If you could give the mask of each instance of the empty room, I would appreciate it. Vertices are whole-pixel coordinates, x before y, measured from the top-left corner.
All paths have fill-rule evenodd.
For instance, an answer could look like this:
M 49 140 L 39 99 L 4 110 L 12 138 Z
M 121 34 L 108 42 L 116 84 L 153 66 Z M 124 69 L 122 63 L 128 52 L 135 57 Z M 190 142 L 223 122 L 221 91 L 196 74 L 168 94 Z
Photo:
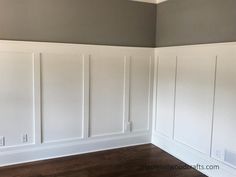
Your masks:
M 236 177 L 236 30 L 236 0 L 0 0 L 0 177 Z

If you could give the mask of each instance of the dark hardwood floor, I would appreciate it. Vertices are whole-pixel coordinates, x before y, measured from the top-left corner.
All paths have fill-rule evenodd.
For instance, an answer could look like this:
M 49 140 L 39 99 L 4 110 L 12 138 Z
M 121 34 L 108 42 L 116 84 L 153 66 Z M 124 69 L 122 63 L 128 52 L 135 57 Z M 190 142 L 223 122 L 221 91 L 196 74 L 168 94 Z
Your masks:
M 156 147 L 154 145 L 148 144 L 149 145 L 144 145 L 105 151 L 86 154 L 50 160 L 36 162 L 12 166 L 0 168 L 0 177 L 207 177 L 193 169 L 183 168 L 185 164 L 177 159 Z

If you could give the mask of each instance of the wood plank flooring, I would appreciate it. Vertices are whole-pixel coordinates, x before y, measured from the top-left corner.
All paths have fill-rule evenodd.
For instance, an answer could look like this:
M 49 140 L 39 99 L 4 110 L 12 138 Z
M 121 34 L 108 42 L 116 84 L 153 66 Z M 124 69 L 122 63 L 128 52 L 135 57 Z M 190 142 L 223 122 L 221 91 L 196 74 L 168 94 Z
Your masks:
M 0 168 L 0 177 L 207 177 L 193 169 L 187 169 L 181 168 L 186 164 L 176 159 L 153 145 L 149 144 L 148 145 L 144 145 L 99 152 L 98 152 L 74 156 L 43 161 L 36 162 Z M 172 168 L 176 166 L 182 169 Z

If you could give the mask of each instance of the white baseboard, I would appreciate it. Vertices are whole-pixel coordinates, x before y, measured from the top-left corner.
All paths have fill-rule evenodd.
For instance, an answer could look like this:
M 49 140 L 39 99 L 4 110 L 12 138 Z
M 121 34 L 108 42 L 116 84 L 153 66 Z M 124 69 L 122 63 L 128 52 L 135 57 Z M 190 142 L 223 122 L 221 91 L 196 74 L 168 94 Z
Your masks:
M 61 143 L 53 143 L 43 144 L 40 146 L 30 146 L 27 148 L 18 149 L 10 151 L 1 152 L 0 157 L 0 167 L 25 163 L 36 161 L 43 160 L 74 155 L 82 154 L 86 153 L 99 151 L 112 149 L 131 146 L 151 143 L 151 136 L 149 132 L 145 133 L 133 134 L 128 134 L 114 137 L 114 136 L 109 137 L 97 138 L 89 140 L 90 139 L 75 142 Z
M 170 154 L 179 159 L 185 163 L 191 166 L 193 165 L 197 165 L 197 164 L 206 166 L 207 165 L 219 165 L 220 169 L 218 170 L 198 170 L 201 172 L 206 175 L 210 177 L 232 177 L 236 176 L 235 171 L 231 168 L 214 159 L 207 156 L 182 144 L 175 141 L 157 133 L 153 133 L 152 138 L 152 144 L 153 144 L 158 147 Z

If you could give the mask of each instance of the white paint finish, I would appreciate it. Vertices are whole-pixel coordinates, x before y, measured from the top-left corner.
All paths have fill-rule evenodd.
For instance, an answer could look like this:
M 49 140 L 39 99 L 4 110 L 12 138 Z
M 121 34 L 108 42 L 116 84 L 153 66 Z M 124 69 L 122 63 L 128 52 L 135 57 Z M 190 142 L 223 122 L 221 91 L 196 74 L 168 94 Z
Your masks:
M 125 74 L 125 56 L 100 54 L 92 57 L 90 63 L 90 136 L 94 137 L 95 136 L 100 136 L 109 134 L 113 134 L 122 133 L 124 130 L 123 104 L 124 100 L 124 91 L 125 85 L 124 87 L 125 80 L 124 82 Z
M 34 68 L 34 77 L 32 73 L 34 80 L 30 85 L 34 85 L 34 97 L 35 116 L 36 127 L 34 133 L 37 140 L 35 140 L 35 144 L 9 147 L 9 146 L 1 148 L 0 161 L 1 166 L 10 163 L 19 163 L 27 161 L 43 159 L 98 150 L 102 147 L 118 147 L 122 145 L 130 144 L 134 141 L 140 143 L 148 142 L 149 135 L 141 136 L 136 132 L 130 132 L 131 138 L 126 138 L 128 134 L 120 134 L 120 139 L 115 135 L 110 134 L 95 138 L 87 137 L 86 133 L 89 114 L 89 104 L 88 100 L 83 102 L 85 106 L 81 109 L 85 111 L 82 114 L 88 119 L 84 119 L 83 136 L 85 139 L 82 141 L 75 139 L 65 141 L 61 140 L 57 142 L 52 142 L 44 144 L 41 144 L 40 137 L 41 132 L 40 125 L 40 94 L 39 90 L 40 86 L 40 66 L 38 61 L 39 57 L 39 53 L 55 53 L 59 55 L 70 56 L 77 54 L 79 57 L 83 53 L 85 53 L 85 60 L 80 59 L 83 61 L 84 78 L 86 78 L 83 82 L 84 88 L 83 90 L 84 94 L 82 100 L 86 100 L 89 96 L 88 92 L 89 84 L 89 62 L 88 58 L 90 53 L 96 58 L 99 52 L 101 55 L 97 58 L 104 58 L 102 56 L 107 54 L 125 60 L 123 56 L 127 56 L 126 59 L 130 56 L 143 56 L 147 58 L 153 53 L 153 49 L 125 47 L 99 46 L 88 45 L 70 44 L 43 43 L 29 42 L 0 41 L 0 52 L 6 51 L 10 54 L 29 54 L 34 53 L 34 59 L 32 58 L 32 68 Z M 171 153 L 186 162 L 189 159 L 194 161 L 190 161 L 190 165 L 194 162 L 209 163 L 207 162 L 217 163 L 219 162 L 214 160 L 214 151 L 222 148 L 223 149 L 231 150 L 235 147 L 233 139 L 227 137 L 233 137 L 233 130 L 231 130 L 235 123 L 233 118 L 234 114 L 232 103 L 233 105 L 234 103 L 228 95 L 230 93 L 222 94 L 220 93 L 224 86 L 217 84 L 216 95 L 216 99 L 215 113 L 218 118 L 215 117 L 214 124 L 214 131 L 216 134 L 213 138 L 213 158 L 208 157 L 208 155 L 198 152 L 195 147 L 191 147 L 178 142 L 169 138 L 157 145 L 167 150 L 171 150 L 178 153 Z M 222 62 L 221 71 L 216 74 L 222 74 L 222 75 L 217 82 L 228 85 L 225 87 L 231 90 L 234 84 L 227 80 L 223 82 L 223 78 L 231 78 L 228 80 L 234 79 L 232 75 L 234 74 L 233 68 L 234 64 L 233 57 L 235 55 L 234 51 L 236 47 L 236 43 L 228 43 L 226 44 L 198 45 L 194 46 L 185 46 L 161 48 L 155 49 L 158 50 L 157 55 L 169 57 L 178 56 L 180 57 L 187 53 L 191 57 L 200 55 L 204 57 L 218 55 L 218 66 Z M 215 177 L 228 176 L 226 177 L 236 176 L 235 169 L 221 163 L 221 170 L 216 172 L 208 171 L 210 176 Z M 221 112 L 230 110 L 232 118 L 225 118 L 224 116 L 220 116 Z M 229 71 L 233 70 L 230 74 L 223 70 L 224 66 L 230 67 Z M 225 97 L 224 103 L 220 103 L 218 96 Z M 22 136 L 25 132 L 16 135 L 22 142 Z M 128 76 L 127 75 L 123 77 L 126 78 L 125 85 L 129 85 L 127 80 Z M 127 109 L 127 101 L 122 106 Z M 219 105 L 224 104 L 222 108 L 218 110 Z M 227 173 L 221 171 L 227 171 L 231 172 L 231 176 Z M 195 125 L 201 127 L 198 131 L 202 130 L 201 124 Z M 124 65 L 125 69 L 127 71 L 128 65 Z M 207 128 L 211 131 L 212 125 Z M 122 96 L 127 100 L 128 100 L 126 95 Z M 123 89 L 127 92 L 127 86 Z M 167 141 L 173 142 L 170 145 Z M 110 124 L 104 124 L 104 126 L 108 126 Z M 34 149 L 37 149 L 37 153 L 35 153 Z M 203 141 L 205 141 L 205 136 L 204 134 Z M 227 104 L 229 104 L 229 108 L 226 107 Z M 222 141 L 218 139 L 222 137 Z M 202 143 L 202 139 L 198 140 Z M 181 154 L 177 152 L 181 150 Z M 200 58 L 196 57 L 197 61 Z M 227 60 L 225 64 L 223 61 Z M 159 136 L 157 140 L 160 140 Z M 144 132 L 148 133 L 149 131 Z
M 175 97 L 176 75 L 176 67 L 177 61 L 175 56 L 171 56 L 159 55 L 158 69 L 157 80 L 157 115 L 156 120 L 155 131 L 159 132 L 168 137 L 171 138 L 173 137 L 174 115 Z
M 130 133 L 132 130 L 132 122 L 130 120 L 130 71 L 131 59 L 129 57 L 125 57 L 125 62 L 124 69 L 125 67 L 124 80 L 124 87 L 123 104 L 123 120 L 124 133 Z
M 152 137 L 152 143 L 170 154 L 179 159 L 190 166 L 203 165 L 204 167 L 212 165 L 213 166 L 218 164 L 220 168 L 216 170 L 207 170 L 197 169 L 201 172 L 206 175 L 210 177 L 235 177 L 236 175 L 236 170 L 231 168 L 228 166 L 218 161 L 211 158 L 207 155 L 201 153 L 181 143 L 177 142 L 174 140 L 168 138 L 160 134 L 156 134 L 154 133 Z
M 83 105 L 83 55 L 63 54 L 56 54 L 44 53 L 41 54 L 42 90 L 42 115 L 43 141 L 47 142 L 63 140 L 78 138 L 82 138 L 83 130 L 83 109 L 82 111 Z
M 233 59 L 235 55 L 234 51 L 236 47 L 236 43 L 228 43 L 226 44 L 198 45 L 194 46 L 185 46 L 161 48 L 156 49 L 158 54 L 159 55 L 163 56 L 163 53 L 173 56 L 181 56 L 184 54 L 188 53 L 190 57 L 200 55 L 204 57 L 209 56 L 214 56 L 218 55 L 218 68 L 221 68 L 217 74 L 223 75 L 217 79 L 217 83 L 216 98 L 214 128 L 214 133 L 217 132 L 213 137 L 213 158 L 214 156 L 215 149 L 225 149 L 230 150 L 234 149 L 235 145 L 232 138 L 234 133 L 231 127 L 235 124 L 233 119 L 234 113 L 232 104 L 234 104 L 232 99 L 234 91 L 231 87 L 234 87 L 234 79 L 232 75 L 235 74 L 233 70 L 235 64 Z M 118 147 L 125 144 L 130 144 L 135 141 L 135 136 L 139 136 L 137 132 L 133 133 L 131 132 L 132 137 L 121 141 L 113 135 L 96 138 L 88 138 L 84 141 L 80 141 L 75 139 L 70 141 L 59 141 L 55 143 L 40 144 L 40 125 L 38 125 L 39 119 L 36 120 L 37 128 L 35 130 L 35 135 L 39 141 L 34 145 L 7 147 L 1 148 L 0 161 L 1 166 L 10 163 L 19 163 L 27 161 L 43 159 L 66 155 L 99 150 L 102 147 Z M 10 54 L 29 54 L 34 53 L 34 78 L 34 88 L 39 88 L 39 74 L 40 67 L 38 63 L 38 57 L 39 53 L 56 53 L 73 55 L 72 53 L 78 54 L 85 53 L 87 57 L 90 52 L 97 56 L 97 51 L 99 51 L 103 54 L 108 52 L 111 55 L 122 57 L 125 56 L 145 55 L 147 56 L 152 55 L 153 49 L 121 47 L 99 46 L 72 44 L 41 43 L 29 42 L 0 41 L 0 52 L 6 51 Z M 197 162 L 214 164 L 219 162 L 205 154 L 196 151 L 194 147 L 187 146 L 174 140 L 167 138 L 157 145 L 165 150 L 169 152 L 173 151 L 177 152 L 172 154 L 190 164 Z M 221 171 L 208 171 L 208 175 L 214 177 L 228 176 L 231 177 L 236 175 L 235 169 L 221 163 Z M 34 99 L 35 106 L 40 108 L 39 89 L 36 89 Z M 143 136 L 137 139 L 139 143 L 149 142 L 147 136 Z M 87 73 L 83 77 L 88 78 L 88 61 L 86 58 L 84 69 Z M 226 88 L 232 91 L 232 95 L 221 90 Z M 230 118 L 220 115 L 229 110 L 230 110 L 230 113 L 225 115 L 232 117 Z M 20 142 L 24 133 L 16 134 Z M 88 105 L 83 110 L 88 118 Z M 88 79 L 84 83 L 87 89 L 89 86 Z M 224 103 L 220 103 L 221 97 L 225 97 Z M 121 139 L 127 136 L 127 134 L 121 134 Z M 35 110 L 35 114 L 39 116 L 40 112 Z M 217 109 L 220 105 L 224 105 L 221 109 Z M 88 93 L 83 98 L 88 98 Z M 162 141 L 159 137 L 155 140 Z M 171 145 L 166 141 L 172 141 Z M 34 149 L 38 149 L 37 153 L 35 153 Z M 212 126 L 207 128 L 211 131 Z M 230 68 L 226 71 L 226 66 Z M 99 143 L 97 143 L 101 139 L 103 140 Z M 222 84 L 226 84 L 226 86 L 220 85 Z M 86 132 L 86 128 L 82 129 Z M 199 142 L 203 142 L 201 138 Z M 203 139 L 205 142 L 205 135 Z M 223 91 L 225 94 L 221 94 Z M 188 161 L 189 159 L 194 161 Z
M 38 145 L 42 143 L 41 122 L 41 72 L 40 57 L 40 53 L 34 53 L 34 75 L 33 73 L 34 81 L 34 112 L 35 116 L 34 125 L 34 142 L 37 146 Z
M 147 57 L 134 56 L 132 58 L 131 56 L 130 77 L 130 119 L 132 123 L 132 131 L 146 131 L 149 129 L 150 103 L 150 89 L 152 84 L 150 84 L 151 80 L 151 68 L 152 61 L 151 57 L 145 56 Z
M 4 146 L 0 148 L 0 166 L 24 162 L 70 155 L 110 148 L 120 147 L 135 144 L 150 143 L 150 130 L 140 131 L 123 132 L 124 128 L 128 126 L 129 116 L 130 74 L 130 56 L 136 56 L 147 59 L 145 63 L 145 68 L 150 57 L 154 53 L 152 48 L 106 46 L 90 45 L 49 43 L 13 41 L 0 41 L 0 53 L 6 53 L 16 60 L 11 63 L 22 66 L 26 61 L 17 62 L 23 55 L 28 56 L 27 64 L 29 60 L 30 67 L 19 73 L 14 72 L 17 77 L 15 79 L 18 85 L 14 87 L 13 91 L 18 91 L 24 88 L 23 94 L 31 94 L 30 110 L 32 113 L 30 126 L 28 127 L 28 123 L 21 124 L 21 121 L 5 126 L 9 131 L 13 125 L 16 132 L 12 131 L 8 139 L 16 139 L 21 143 L 8 146 Z M 108 69 L 101 72 L 111 74 L 110 76 L 102 75 L 111 79 L 105 81 L 101 76 L 101 82 L 96 82 L 97 86 L 103 89 L 103 85 L 112 85 L 109 94 L 105 96 L 112 101 L 115 105 L 101 106 L 101 113 L 106 114 L 109 107 L 113 109 L 112 113 L 115 115 L 116 126 L 111 119 L 107 119 L 112 122 L 98 123 L 98 130 L 110 130 L 103 134 L 99 134 L 98 137 L 89 137 L 90 97 L 90 73 L 89 68 L 94 59 L 98 60 L 95 64 L 104 63 L 104 67 Z M 23 137 L 26 133 L 31 143 L 22 144 Z M 19 128 L 24 126 L 24 131 L 28 128 L 33 132 L 26 131 L 18 132 L 15 127 Z M 97 100 L 96 105 L 102 104 L 104 96 Z M 27 79 L 31 78 L 29 85 L 24 81 L 18 79 Z M 10 72 L 8 72 L 5 79 L 9 81 Z M 143 117 L 144 120 L 136 119 L 145 123 L 148 118 Z M 24 121 L 25 118 L 20 115 L 17 120 L 19 119 Z M 65 121 L 63 127 L 58 119 Z M 48 129 L 46 133 L 41 130 L 45 130 L 45 122 Z M 25 87 L 29 86 L 32 90 L 28 91 Z M 116 102 L 120 107 L 117 111 Z M 23 77 L 24 73 L 29 73 L 28 75 Z M 0 72 L 6 70 L 5 66 Z M 143 108 L 148 107 L 143 103 Z M 62 132 L 59 130 L 61 125 Z M 54 115 L 51 117 L 45 115 Z M 142 110 L 146 113 L 146 109 Z M 42 133 L 44 139 L 42 140 Z M 116 88 L 119 93 L 117 94 Z M 73 104 L 71 102 L 75 100 Z
M 180 112 L 180 119 L 176 119 L 175 124 L 178 124 L 178 131 L 181 132 L 181 139 L 178 139 L 176 131 L 174 133 L 175 139 L 171 139 L 162 133 L 153 131 L 153 143 L 164 150 L 170 153 L 181 160 L 191 165 L 195 163 L 206 164 L 220 164 L 220 170 L 211 170 L 203 171 L 205 174 L 211 177 L 220 177 L 224 176 L 231 177 L 236 176 L 236 169 L 230 164 L 224 161 L 224 156 L 225 152 L 230 153 L 235 153 L 235 142 L 233 138 L 235 126 L 235 113 L 234 109 L 235 101 L 235 69 L 236 43 L 223 43 L 219 44 L 211 44 L 183 46 L 156 48 L 156 56 L 165 56 L 170 57 L 177 56 L 178 60 L 182 58 L 187 61 L 181 61 L 186 65 L 191 65 L 178 70 L 182 70 L 182 77 L 190 81 L 181 88 L 182 94 L 178 96 L 179 90 L 176 91 L 178 98 L 177 102 L 191 102 L 191 104 L 185 104 Z M 217 57 L 217 69 L 214 71 L 215 63 Z M 214 86 L 214 73 L 216 76 L 216 83 Z M 190 124 L 185 122 L 191 120 Z M 211 115 L 214 109 L 215 114 Z M 215 89 L 215 99 L 213 98 Z M 188 115 L 183 115 L 186 111 Z M 187 63 L 191 61 L 192 65 Z M 205 113 L 203 116 L 199 113 Z M 195 79 L 190 77 L 195 76 Z M 171 123 L 169 127 L 171 130 Z M 159 121 L 157 118 L 157 124 Z
M 203 153 L 209 154 L 210 152 L 211 131 L 213 108 L 213 104 L 215 73 L 215 57 L 202 55 L 200 54 L 197 56 L 182 56 L 178 57 L 177 75 L 176 92 L 175 122 L 175 139 L 188 145 Z
M 138 145 L 147 144 L 151 142 L 151 138 L 149 133 L 145 132 L 145 133 L 128 134 L 120 136 L 101 137 L 96 139 L 96 138 L 85 141 L 76 141 L 59 143 L 44 144 L 40 146 L 27 148 L 21 149 L 17 149 L 13 150 L 8 153 L 0 152 L 0 167 L 9 165 L 13 165 L 18 164 L 30 162 L 49 159 L 69 156 L 100 151 L 118 148 Z
M 217 72 L 216 89 L 215 105 L 214 122 L 212 152 L 212 156 L 220 160 L 224 161 L 224 151 L 232 152 L 236 152 L 236 140 L 234 137 L 235 133 L 236 119 L 236 111 L 235 107 L 236 103 L 236 53 L 236 47 L 232 47 L 222 51 L 218 52 Z M 217 157 L 217 150 L 221 155 L 221 157 Z
M 22 138 L 23 134 L 28 134 L 29 139 L 28 143 L 33 143 L 33 124 L 34 120 L 33 101 L 34 100 L 33 95 L 33 53 L 4 52 L 0 52 L 0 136 L 5 136 L 5 146 L 13 146 L 22 145 Z
M 90 56 L 83 56 L 83 108 L 82 112 L 83 122 L 83 139 L 87 139 L 89 136 L 89 93 L 90 84 L 89 86 L 90 79 L 89 75 L 90 69 Z

